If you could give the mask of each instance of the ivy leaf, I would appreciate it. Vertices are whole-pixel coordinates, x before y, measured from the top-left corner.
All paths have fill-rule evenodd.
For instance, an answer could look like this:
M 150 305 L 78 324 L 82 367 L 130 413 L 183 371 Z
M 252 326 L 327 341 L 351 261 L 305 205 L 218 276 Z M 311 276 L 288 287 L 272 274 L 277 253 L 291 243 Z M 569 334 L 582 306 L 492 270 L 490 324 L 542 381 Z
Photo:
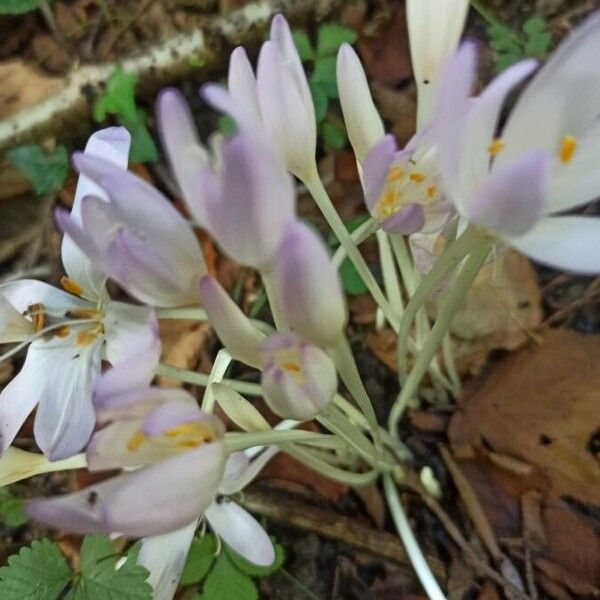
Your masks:
M 134 163 L 139 162 L 151 162 L 157 160 L 158 156 L 158 152 L 155 144 L 145 124 L 145 113 L 140 109 L 136 120 L 131 122 L 123 121 L 123 125 L 129 130 L 131 137 L 130 161 Z
M 215 536 L 209 533 L 200 538 L 195 538 L 192 543 L 181 577 L 180 584 L 184 586 L 198 583 L 205 577 L 215 561 L 215 555 L 217 546 Z
M 26 13 L 37 9 L 39 4 L 38 0 L 0 0 L 0 14 L 17 15 Z
M 145 568 L 139 565 L 130 557 L 117 569 L 117 562 L 121 559 L 109 538 L 99 535 L 85 536 L 81 550 L 81 571 L 80 578 L 64 600 L 152 600 L 152 588 L 146 580 L 149 574 Z
M 226 553 L 223 553 L 217 558 L 214 566 L 206 578 L 200 600 L 258 600 L 258 591 L 256 586 L 251 577 L 236 568 Z
M 233 565 L 245 574 L 254 577 L 261 577 L 271 575 L 281 568 L 285 560 L 285 556 L 283 548 L 280 544 L 274 544 L 275 558 L 272 564 L 268 566 L 262 566 L 252 563 L 236 552 L 228 546 L 225 546 L 225 552 Z
M 56 544 L 47 539 L 39 541 L 34 541 L 31 546 L 22 548 L 19 553 L 8 558 L 8 566 L 0 567 L 0 599 L 5 600 L 57 600 L 61 595 L 71 579 L 71 573 L 66 560 Z
M 49 152 L 44 151 L 39 145 L 24 145 L 12 149 L 7 152 L 7 158 L 24 176 L 32 185 L 37 195 L 43 195 L 60 190 L 70 170 L 68 154 L 65 146 L 59 145 Z
M 322 84 L 318 82 L 309 81 L 309 85 L 315 109 L 315 115 L 317 123 L 319 123 L 326 117 L 329 101 L 327 92 Z
M 346 133 L 342 126 L 340 126 L 328 119 L 328 120 L 323 121 L 320 127 L 320 131 L 324 144 L 329 148 L 336 150 L 341 150 L 345 147 L 347 140 Z
M 14 497 L 6 487 L 0 489 L 0 519 L 4 522 L 7 527 L 13 528 L 17 528 L 28 522 L 28 518 L 24 510 L 22 500 Z
M 318 31 L 317 42 L 317 55 L 320 57 L 335 55 L 340 47 L 343 43 L 353 43 L 357 40 L 357 35 L 355 31 L 351 29 L 335 23 L 327 23 L 320 26 Z
M 303 62 L 314 59 L 314 50 L 311 42 L 308 36 L 305 32 L 300 30 L 295 30 L 297 31 L 292 32 L 292 37 L 300 58 Z

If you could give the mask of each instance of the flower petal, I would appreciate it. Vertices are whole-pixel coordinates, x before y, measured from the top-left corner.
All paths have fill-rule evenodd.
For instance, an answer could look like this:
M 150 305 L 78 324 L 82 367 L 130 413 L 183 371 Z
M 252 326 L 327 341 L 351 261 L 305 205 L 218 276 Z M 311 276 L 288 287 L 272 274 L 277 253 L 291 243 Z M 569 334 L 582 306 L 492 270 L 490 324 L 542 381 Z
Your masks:
M 102 298 L 107 295 L 104 287 L 105 277 L 101 270 L 89 260 L 69 237 L 64 236 L 61 251 L 63 265 L 68 276 L 79 284 L 84 291 L 84 295 L 89 298 Z M 99 157 L 115 165 L 122 170 L 127 168 L 129 150 L 131 138 L 127 130 L 122 127 L 110 127 L 96 132 L 89 138 L 85 150 L 86 154 Z M 71 217 L 77 224 L 81 224 L 80 204 L 83 197 L 91 195 L 107 200 L 106 196 L 100 187 L 83 174 L 79 177 L 72 209 Z
M 260 367 L 259 346 L 264 338 L 263 334 L 254 328 L 250 321 L 215 279 L 209 276 L 205 276 L 201 279 L 199 289 L 202 303 L 211 324 L 221 341 L 228 351 L 234 358 L 254 367 Z
M 595 217 L 573 216 L 553 217 L 546 218 L 537 223 L 535 227 L 523 236 L 508 238 L 509 243 L 526 255 L 534 260 L 558 269 L 588 275 L 596 275 L 600 273 L 600 219 Z
M 43 304 L 46 311 L 54 316 L 64 316 L 65 312 L 74 308 L 86 308 L 90 307 L 90 303 L 44 282 L 35 280 L 23 279 L 0 285 L 0 291 L 10 303 L 19 313 L 23 313 L 31 304 Z
M 179 529 L 162 535 L 149 537 L 142 539 L 140 551 L 136 562 L 147 569 L 150 574 L 147 580 L 153 587 L 153 600 L 172 600 L 176 591 L 198 523 L 197 519 L 191 523 Z
M 274 562 L 275 554 L 273 545 L 268 535 L 256 520 L 247 512 L 235 503 L 227 500 L 210 505 L 204 514 L 213 529 L 229 546 L 247 560 L 257 565 L 268 566 Z
M 382 221 L 382 229 L 388 232 L 406 235 L 421 231 L 425 223 L 425 212 L 423 206 L 417 203 L 413 203 L 407 205 Z
M 244 452 L 237 452 L 230 455 L 226 465 L 224 477 L 219 488 L 220 493 L 226 495 L 235 494 L 239 492 L 255 479 L 267 463 L 279 452 L 279 448 L 273 446 L 269 446 L 260 454 L 255 458 L 250 460 Z
M 502 235 L 516 236 L 524 234 L 542 217 L 548 184 L 549 168 L 549 159 L 544 151 L 536 151 L 525 155 L 513 163 L 495 168 L 470 199 L 464 214 L 469 221 L 490 229 Z
M 390 169 L 394 161 L 397 149 L 395 140 L 393 136 L 388 134 L 384 136 L 376 143 L 371 148 L 367 153 L 362 162 L 364 191 L 366 204 L 369 211 L 373 212 L 378 199 L 380 196 Z
M 9 343 L 23 341 L 34 333 L 34 328 L 32 323 L 23 317 L 23 315 L 11 304 L 6 295 L 0 292 L 0 343 Z
M 336 66 L 339 96 L 345 123 L 349 138 L 358 162 L 362 164 L 368 152 L 385 133 L 382 121 L 372 99 L 366 76 L 359 58 L 351 46 L 345 43 L 339 49 Z
M 247 111 L 255 118 L 258 123 L 261 120 L 255 76 L 246 52 L 243 47 L 239 46 L 233 50 L 230 56 L 228 75 L 228 89 L 231 96 L 235 102 L 246 107 Z

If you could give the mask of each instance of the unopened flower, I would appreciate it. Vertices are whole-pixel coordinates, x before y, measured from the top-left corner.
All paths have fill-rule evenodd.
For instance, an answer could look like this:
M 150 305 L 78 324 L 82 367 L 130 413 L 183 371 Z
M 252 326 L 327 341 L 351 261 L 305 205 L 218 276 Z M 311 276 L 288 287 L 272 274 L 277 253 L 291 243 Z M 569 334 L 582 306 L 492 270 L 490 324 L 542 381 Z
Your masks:
M 260 350 L 263 362 L 261 383 L 264 391 L 264 399 L 273 412 L 281 417 L 304 421 L 312 419 L 328 405 L 337 391 L 337 376 L 335 366 L 325 351 L 318 347 L 307 343 L 294 333 L 279 333 L 268 337 L 262 344 Z
M 470 43 L 464 45 L 448 68 L 441 86 L 436 127 L 444 187 L 461 215 L 467 220 L 491 232 L 533 259 L 558 268 L 583 273 L 597 273 L 600 269 L 600 221 L 592 217 L 576 216 L 554 216 L 559 212 L 580 206 L 596 198 L 600 192 L 600 178 L 595 166 L 599 155 L 600 128 L 597 107 L 600 100 L 600 84 L 593 66 L 600 44 L 600 15 L 596 14 L 565 40 L 523 92 L 501 132 L 497 132 L 499 114 L 507 94 L 536 68 L 534 61 L 524 61 L 508 69 L 494 80 L 478 98 L 472 100 L 470 93 L 475 76 L 476 50 Z
M 272 21 L 269 40 L 264 42 L 259 55 L 256 78 L 243 47 L 238 48 L 231 54 L 228 82 L 229 93 L 235 103 L 228 102 L 222 94 L 214 94 L 212 88 L 205 88 L 205 97 L 217 108 L 230 114 L 239 122 L 239 111 L 235 105 L 243 107 L 247 115 L 254 120 L 254 126 L 262 130 L 289 171 L 302 180 L 310 178 L 314 172 L 316 147 L 316 123 L 313 100 L 304 71 L 287 22 L 282 15 L 276 15 Z M 243 125 L 248 119 L 243 119 Z
M 218 171 L 209 165 L 198 146 L 193 133 L 183 136 L 180 132 L 182 128 L 193 129 L 194 125 L 189 117 L 187 106 L 179 93 L 173 90 L 166 90 L 160 97 L 157 106 L 163 141 L 170 156 L 170 163 L 184 193 L 187 204 L 196 222 L 210 232 L 225 251 L 238 261 L 263 271 L 268 271 L 271 267 L 280 242 L 284 225 L 294 217 L 295 203 L 294 191 L 291 179 L 258 134 L 242 133 L 224 142 L 221 151 L 222 171 Z M 186 143 L 179 145 L 180 138 L 185 138 Z
M 305 339 L 324 347 L 336 342 L 343 331 L 347 317 L 346 305 L 336 269 L 331 261 L 324 243 L 309 227 L 300 221 L 289 223 L 286 229 L 278 255 L 274 279 L 280 304 L 287 323 Z
M 62 252 L 66 275 L 61 281 L 64 291 L 39 281 L 22 280 L 0 285 L 0 318 L 2 322 L 0 342 L 31 341 L 22 370 L 3 390 L 0 396 L 0 450 L 6 450 L 33 409 L 38 406 L 34 426 L 34 436 L 40 448 L 53 461 L 73 455 L 85 446 L 94 428 L 95 416 L 92 401 L 92 386 L 100 373 L 102 357 L 114 364 L 157 344 L 157 319 L 150 308 L 111 301 L 105 289 L 105 277 L 69 239 L 64 238 Z M 89 141 L 85 152 L 91 155 L 100 155 L 124 168 L 127 161 L 129 134 L 122 128 L 110 128 L 94 134 Z M 101 194 L 87 178 L 81 177 L 78 184 L 72 218 L 75 223 L 79 220 L 82 196 L 91 190 Z M 155 369 L 157 359 L 149 368 Z

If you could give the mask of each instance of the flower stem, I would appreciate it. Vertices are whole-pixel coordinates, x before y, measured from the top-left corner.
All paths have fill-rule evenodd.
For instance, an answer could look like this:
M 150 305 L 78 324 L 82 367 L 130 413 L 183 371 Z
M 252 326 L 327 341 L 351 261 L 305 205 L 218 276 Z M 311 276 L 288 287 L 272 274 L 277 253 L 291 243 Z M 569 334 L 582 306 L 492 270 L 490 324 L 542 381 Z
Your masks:
M 208 320 L 208 317 L 206 313 L 203 309 L 196 307 L 184 307 L 180 308 L 161 308 L 155 309 L 158 319 L 186 319 L 202 321 Z
M 292 442 L 313 442 L 318 443 L 321 439 L 329 446 L 328 442 L 336 436 L 329 434 L 318 433 L 302 430 L 276 430 L 272 430 L 256 432 L 229 432 L 225 434 L 225 442 L 229 451 L 232 452 L 244 450 L 258 445 L 262 446 L 272 444 L 279 445 Z
M 278 331 L 285 331 L 289 329 L 285 319 L 276 293 L 274 284 L 270 274 L 265 273 L 261 273 L 262 278 L 273 320 Z
M 445 600 L 445 597 L 430 568 L 413 533 L 399 498 L 396 486 L 390 474 L 385 474 L 383 480 L 386 499 L 399 535 L 403 543 L 418 577 L 427 595 L 430 600 Z
M 432 359 L 450 328 L 452 321 L 466 294 L 476 276 L 485 262 L 491 248 L 491 243 L 487 240 L 473 249 L 440 307 L 435 323 L 426 339 L 421 351 L 417 356 L 414 365 L 403 386 L 397 399 L 390 412 L 389 421 L 389 430 L 394 434 L 399 420 L 408 402 L 415 392 Z
M 199 386 L 205 387 L 210 384 L 209 375 L 188 370 L 164 363 L 160 363 L 157 368 L 156 374 Z M 262 388 L 260 384 L 240 381 L 232 379 L 221 379 L 223 383 L 240 393 L 252 396 L 262 396 Z
M 394 330 L 397 331 L 399 326 L 399 320 L 392 307 L 375 279 L 362 255 L 353 241 L 343 222 L 334 207 L 323 185 L 315 167 L 315 174 L 304 182 L 322 213 L 362 279 Z

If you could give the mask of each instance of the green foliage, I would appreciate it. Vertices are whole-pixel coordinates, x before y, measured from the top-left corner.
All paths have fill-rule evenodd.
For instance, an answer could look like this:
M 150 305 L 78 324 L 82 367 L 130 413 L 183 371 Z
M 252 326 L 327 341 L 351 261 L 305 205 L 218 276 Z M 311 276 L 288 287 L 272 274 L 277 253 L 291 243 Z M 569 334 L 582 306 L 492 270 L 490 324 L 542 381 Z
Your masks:
M 65 558 L 56 544 L 47 539 L 33 542 L 31 546 L 22 548 L 18 554 L 8 558 L 8 566 L 0 568 L 0 597 L 4 600 L 62 600 L 152 600 L 152 587 L 146 582 L 148 571 L 135 563 L 135 558 L 128 555 L 124 563 L 117 569 L 117 564 L 121 557 L 115 550 L 113 543 L 108 537 L 96 535 L 84 537 L 80 557 L 80 572 L 72 573 Z
M 225 545 L 221 553 L 217 555 L 217 545 L 215 536 L 211 534 L 206 534 L 202 537 L 193 540 L 181 578 L 181 585 L 196 585 L 201 584 L 201 591 L 193 597 L 193 600 L 258 600 L 258 590 L 253 578 L 271 575 L 282 567 L 285 558 L 283 549 L 279 544 L 275 544 L 275 559 L 272 565 L 264 567 L 253 564 Z
M 97 98 L 93 111 L 94 119 L 99 123 L 105 120 L 108 115 L 114 115 L 121 124 L 129 130 L 132 138 L 130 156 L 131 162 L 146 162 L 155 161 L 158 157 L 156 146 L 145 124 L 145 113 L 135 105 L 135 87 L 137 83 L 137 76 L 118 68 L 113 71 L 108 80 L 105 91 Z
M 68 154 L 65 146 L 59 145 L 50 151 L 45 151 L 40 145 L 26 145 L 13 148 L 7 152 L 7 158 L 24 176 L 32 185 L 37 195 L 42 195 L 57 191 L 61 188 L 70 170 Z
M 348 295 L 359 295 L 367 292 L 368 290 L 363 280 L 350 260 L 346 257 L 340 266 L 339 273 L 343 288 Z M 351 233 L 369 219 L 369 215 L 359 215 L 345 222 L 346 229 Z M 330 247 L 335 248 L 339 247 L 339 241 L 333 232 L 330 232 L 327 242 Z
M 0 15 L 18 15 L 33 11 L 38 8 L 39 2 L 38 0 L 0 0 Z
M 340 46 L 344 43 L 355 43 L 357 36 L 353 30 L 335 23 L 325 23 L 318 27 L 316 49 L 306 33 L 302 31 L 294 31 L 292 35 L 301 60 L 306 63 L 309 71 L 308 80 L 315 109 L 315 114 L 322 143 L 327 147 L 333 149 L 343 149 L 348 141 L 344 130 L 329 117 L 328 112 L 330 101 L 339 98 L 336 80 L 336 56 Z
M 24 511 L 22 500 L 14 497 L 6 487 L 0 488 L 0 520 L 7 526 L 11 528 L 17 528 L 28 522 L 28 518 Z
M 496 72 L 500 72 L 522 59 L 529 57 L 542 59 L 547 56 L 552 40 L 546 20 L 540 16 L 533 16 L 525 22 L 520 33 L 500 23 L 495 22 L 487 27 L 487 32 L 490 48 L 495 52 L 495 66 Z

